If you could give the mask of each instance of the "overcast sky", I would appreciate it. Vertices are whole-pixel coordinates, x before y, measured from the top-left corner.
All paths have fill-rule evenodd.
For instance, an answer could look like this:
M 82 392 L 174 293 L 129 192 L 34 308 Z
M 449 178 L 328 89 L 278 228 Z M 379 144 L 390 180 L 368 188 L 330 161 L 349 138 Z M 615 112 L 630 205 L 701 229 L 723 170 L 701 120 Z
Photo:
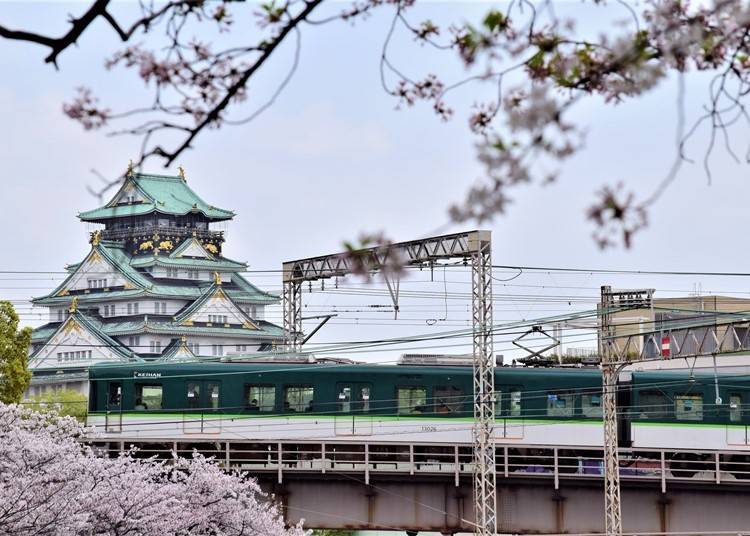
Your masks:
M 398 241 L 417 238 L 439 228 L 447 232 L 477 227 L 473 224 L 449 226 L 446 210 L 482 174 L 466 124 L 467 111 L 477 92 L 456 93 L 456 118 L 444 124 L 425 105 L 401 111 L 379 85 L 378 59 L 389 19 L 381 12 L 366 20 L 304 29 L 300 67 L 275 105 L 250 124 L 202 133 L 193 150 L 180 158 L 190 184 L 206 201 L 239 214 L 228 228 L 227 256 L 249 262 L 252 269 L 278 269 L 283 261 L 341 250 L 341 242 L 362 232 L 382 230 Z M 677 86 L 673 79 L 647 97 L 617 106 L 589 103 L 576 112 L 588 129 L 587 149 L 566 164 L 558 184 L 519 190 L 507 215 L 481 227 L 492 229 L 494 264 L 650 270 L 750 271 L 744 241 L 750 195 L 746 165 L 737 165 L 720 149 L 711 161 L 714 177 L 710 186 L 700 165 L 685 165 L 679 177 L 651 213 L 650 228 L 636 237 L 632 249 L 601 251 L 593 241 L 585 213 L 600 185 L 620 180 L 646 194 L 665 176 L 674 155 Z M 60 57 L 60 71 L 42 62 L 47 50 L 30 44 L 0 41 L 0 111 L 2 119 L 2 207 L 0 222 L 5 232 L 0 257 L 0 270 L 60 270 L 65 264 L 79 261 L 88 249 L 86 227 L 76 219 L 76 213 L 99 205 L 85 187 L 96 182 L 92 169 L 111 176 L 121 172 L 137 152 L 137 140 L 84 131 L 61 113 L 62 104 L 80 84 L 93 88 L 107 106 L 119 110 L 144 104 L 150 95 L 132 72 L 104 70 L 102 62 L 120 46 L 106 26 L 98 24 Z M 599 285 L 656 287 L 662 295 L 684 294 L 700 283 L 704 291 L 749 292 L 748 278 L 666 277 L 524 274 L 512 282 L 526 287 L 494 287 L 500 293 L 595 296 Z M 320 341 L 353 340 L 447 329 L 447 324 L 426 325 L 425 319 L 443 319 L 444 300 L 432 298 L 415 307 L 411 326 L 354 326 L 369 313 L 352 314 L 320 335 Z M 67 12 L 80 13 L 85 3 L 0 3 L 0 19 L 5 25 L 55 34 L 63 32 Z M 458 78 L 462 69 L 446 56 L 427 53 L 403 35 L 395 40 L 394 57 L 400 66 L 417 76 L 438 67 Z M 476 20 L 489 4 L 419 2 L 413 20 L 430 17 L 445 28 L 452 21 Z M 246 113 L 270 95 L 291 64 L 292 48 L 286 45 L 253 86 Z M 531 318 L 580 308 L 573 299 L 572 305 L 510 302 L 496 306 L 496 320 Z M 55 281 L 19 281 L 8 275 L 2 293 L 15 301 L 48 292 Z M 687 78 L 687 106 L 689 119 L 699 114 L 707 92 L 705 78 Z M 467 292 L 468 273 L 449 275 L 448 291 Z M 279 290 L 278 273 L 250 277 L 261 287 Z M 310 299 L 329 309 L 351 298 L 320 294 Z M 592 21 L 591 7 L 572 3 L 566 8 L 586 21 Z M 454 303 L 450 312 L 458 323 L 466 321 L 468 302 Z M 435 283 L 405 283 L 405 287 L 443 292 L 441 275 Z M 349 302 L 361 307 L 388 301 L 383 297 L 358 298 Z M 707 137 L 701 133 L 691 148 L 698 161 Z M 737 142 L 747 142 L 747 130 L 735 131 Z M 153 160 L 144 171 L 166 172 Z M 124 16 L 133 5 L 118 5 Z M 25 308 L 24 321 L 34 321 Z

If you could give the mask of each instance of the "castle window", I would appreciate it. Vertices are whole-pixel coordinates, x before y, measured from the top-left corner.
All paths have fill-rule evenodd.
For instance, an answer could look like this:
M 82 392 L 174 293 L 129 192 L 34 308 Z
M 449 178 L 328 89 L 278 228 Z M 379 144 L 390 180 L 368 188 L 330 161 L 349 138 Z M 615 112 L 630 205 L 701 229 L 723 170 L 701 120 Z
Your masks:
M 212 355 L 217 356 L 223 356 L 224 350 L 223 345 L 219 345 L 216 344 L 212 345 Z
M 139 305 L 138 303 L 134 303 L 133 306 L 134 314 L 138 314 Z
M 228 322 L 228 316 L 226 315 L 213 315 L 209 314 L 208 317 L 208 322 L 210 323 L 223 324 L 227 324 Z
M 150 352 L 153 353 L 161 353 L 161 342 L 159 341 L 150 341 Z
M 63 309 L 59 309 L 57 312 L 57 318 L 58 322 L 59 322 L 63 321 L 64 316 L 64 312 Z
M 129 315 L 132 314 L 133 304 L 129 303 L 127 305 L 127 312 Z
M 128 346 L 132 348 L 137 348 L 140 344 L 140 337 L 138 336 L 130 336 L 128 339 Z

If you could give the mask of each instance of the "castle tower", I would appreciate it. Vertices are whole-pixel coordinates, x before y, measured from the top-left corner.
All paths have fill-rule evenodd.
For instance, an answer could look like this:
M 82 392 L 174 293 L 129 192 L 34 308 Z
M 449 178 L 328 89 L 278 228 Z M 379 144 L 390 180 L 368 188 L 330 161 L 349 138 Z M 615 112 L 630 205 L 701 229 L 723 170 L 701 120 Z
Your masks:
M 29 365 L 34 374 L 30 394 L 35 395 L 54 385 L 86 392 L 87 367 L 93 363 L 141 360 L 150 361 L 236 355 L 268 350 L 274 342 L 283 340 L 283 328 L 264 320 L 265 306 L 279 302 L 278 297 L 258 289 L 241 275 L 248 265 L 223 256 L 224 232 L 212 229 L 212 225 L 233 219 L 235 213 L 206 204 L 189 186 L 181 167 L 179 176 L 149 175 L 129 171 L 121 187 L 107 205 L 79 214 L 80 220 L 104 226 L 91 234 L 89 254 L 80 262 L 67 267 L 69 274 L 61 284 L 49 294 L 33 299 L 33 305 L 49 308 L 49 322 L 34 330 Z

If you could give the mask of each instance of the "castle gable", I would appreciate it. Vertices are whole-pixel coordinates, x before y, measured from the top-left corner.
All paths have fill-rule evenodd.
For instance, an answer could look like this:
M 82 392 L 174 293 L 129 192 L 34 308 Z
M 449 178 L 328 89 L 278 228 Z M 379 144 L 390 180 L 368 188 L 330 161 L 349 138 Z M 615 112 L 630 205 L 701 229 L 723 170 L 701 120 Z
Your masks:
M 33 370 L 65 368 L 80 366 L 85 367 L 98 362 L 117 362 L 128 361 L 129 351 L 114 340 L 103 334 L 80 314 L 71 314 L 50 337 L 40 349 L 30 357 L 29 368 Z

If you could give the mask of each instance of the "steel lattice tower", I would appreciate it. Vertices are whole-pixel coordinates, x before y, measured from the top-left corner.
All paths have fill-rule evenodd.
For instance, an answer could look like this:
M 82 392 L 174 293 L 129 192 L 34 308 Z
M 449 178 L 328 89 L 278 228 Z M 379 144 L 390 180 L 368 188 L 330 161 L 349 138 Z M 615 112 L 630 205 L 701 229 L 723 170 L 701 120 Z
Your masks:
M 494 433 L 495 405 L 492 307 L 492 281 L 491 244 L 488 240 L 479 240 L 472 252 L 472 279 L 473 347 L 474 423 L 473 431 L 474 441 L 474 492 L 476 535 L 481 536 L 495 535 L 497 529 L 495 443 Z

